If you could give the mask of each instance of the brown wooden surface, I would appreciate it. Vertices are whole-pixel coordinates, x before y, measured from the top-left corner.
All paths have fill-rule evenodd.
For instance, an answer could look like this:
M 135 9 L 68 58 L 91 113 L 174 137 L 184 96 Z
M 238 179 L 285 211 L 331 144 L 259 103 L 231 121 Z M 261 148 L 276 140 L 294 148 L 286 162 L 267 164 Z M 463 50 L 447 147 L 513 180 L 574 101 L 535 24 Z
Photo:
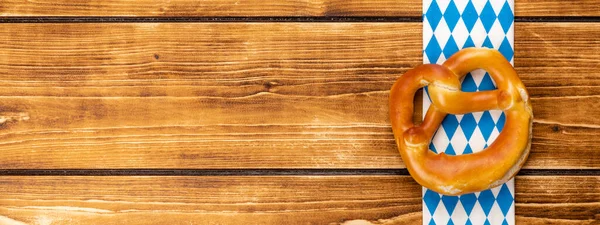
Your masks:
M 421 187 L 408 176 L 321 176 L 299 177 L 290 176 L 246 177 L 226 177 L 0 177 L 0 222 L 15 221 L 31 224 L 197 224 L 201 221 L 209 221 L 213 224 L 244 224 L 250 221 L 255 224 L 326 224 L 357 220 L 366 220 L 370 221 L 385 220 L 390 224 L 421 224 Z M 516 216 L 518 224 L 590 224 L 600 216 L 600 177 L 548 177 L 526 176 L 516 179 Z
M 398 76 L 421 62 L 421 23 L 412 22 L 421 16 L 421 0 L 302 0 L 280 1 L 242 0 L 100 1 L 0 0 L 0 24 L 0 224 L 205 224 L 209 222 L 221 224 L 353 224 L 422 224 L 421 188 L 407 175 L 377 175 L 361 168 L 404 168 L 395 146 L 387 117 L 387 92 Z M 516 178 L 516 224 L 597 224 L 600 219 L 600 117 L 600 46 L 600 0 L 516 0 L 515 66 L 532 97 L 535 117 L 532 150 L 524 175 Z M 244 176 L 259 168 L 313 168 L 326 175 L 316 175 L 309 171 L 287 176 Z M 237 168 L 221 176 L 160 176 L 138 168 L 159 168 L 167 174 L 178 174 L 179 168 L 200 175 L 210 168 Z M 152 17 L 164 21 L 193 19 L 197 21 L 232 20 L 236 23 L 135 23 L 136 17 Z M 55 175 L 67 168 L 76 169 L 64 172 L 68 176 L 32 176 L 50 168 Z M 338 175 L 333 168 L 354 168 L 355 175 Z M 285 20 L 307 20 L 301 23 L 275 23 L 269 17 L 281 17 Z M 125 176 L 95 176 L 107 171 L 93 169 L 110 169 Z M 68 16 L 54 20 L 67 23 L 39 23 L 52 20 L 51 16 Z M 308 20 L 326 21 L 335 16 L 334 23 L 312 23 Z M 345 16 L 354 21 L 365 19 L 370 23 L 348 23 Z M 11 173 L 6 168 L 26 176 L 3 176 Z M 104 23 L 116 19 L 129 23 Z M 93 23 L 69 23 L 89 20 Z M 530 22 L 539 20 L 559 23 Z
M 0 130 L 0 168 L 403 168 L 388 121 L 387 102 L 388 90 L 398 76 L 421 61 L 421 25 L 417 23 L 168 23 L 164 24 L 0 24 L 0 116 L 5 120 Z M 533 147 L 525 168 L 600 168 L 600 143 L 594 139 L 599 135 L 600 118 L 591 115 L 600 114 L 600 57 L 600 24 L 564 23 L 519 23 L 516 27 L 516 67 L 531 95 L 535 114 Z
M 0 6 L 0 16 L 221 16 L 240 16 L 244 17 L 253 16 L 421 16 L 422 1 L 416 0 L 301 0 L 279 1 L 247 0 L 205 0 L 201 1 L 187 0 L 156 1 L 144 0 L 132 1 L 124 0 L 102 1 L 95 0 L 75 1 L 65 1 L 41 0 L 33 1 L 11 0 L 3 0 Z M 596 0 L 518 0 L 515 11 L 516 16 L 597 16 L 600 9 L 600 2 Z

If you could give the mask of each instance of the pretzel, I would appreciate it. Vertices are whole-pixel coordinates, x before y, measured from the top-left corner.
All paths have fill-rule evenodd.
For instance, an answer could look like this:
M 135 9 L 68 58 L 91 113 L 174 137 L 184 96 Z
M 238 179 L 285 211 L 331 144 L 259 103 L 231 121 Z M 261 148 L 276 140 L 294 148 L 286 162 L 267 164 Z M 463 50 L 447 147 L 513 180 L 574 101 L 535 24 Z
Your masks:
M 484 48 L 465 48 L 452 56 L 442 65 L 430 64 L 418 66 L 402 75 L 392 87 L 390 95 L 390 117 L 395 138 L 402 158 L 411 176 L 424 187 L 445 195 L 457 195 L 481 191 L 501 185 L 513 177 L 523 165 L 529 153 L 532 128 L 533 115 L 528 93 L 510 63 L 498 51 Z M 478 111 L 492 110 L 495 109 L 503 110 L 506 117 L 504 128 L 495 141 L 487 148 L 480 152 L 456 156 L 443 153 L 436 154 L 428 149 L 429 142 L 444 118 L 448 114 L 461 114 Z M 497 85 L 497 90 L 477 92 L 460 92 L 460 79 L 467 73 L 475 69 L 484 69 L 491 75 Z M 427 85 L 432 103 L 420 125 L 413 124 L 413 99 L 417 90 Z

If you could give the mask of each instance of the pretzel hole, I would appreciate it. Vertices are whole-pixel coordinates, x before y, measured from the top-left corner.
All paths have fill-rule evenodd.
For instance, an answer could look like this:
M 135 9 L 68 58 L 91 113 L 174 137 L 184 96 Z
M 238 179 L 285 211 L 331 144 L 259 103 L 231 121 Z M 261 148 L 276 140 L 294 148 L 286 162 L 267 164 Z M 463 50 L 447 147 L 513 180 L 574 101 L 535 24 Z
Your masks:
M 436 148 L 435 151 L 430 146 L 430 150 L 439 153 L 444 152 L 450 155 L 470 154 L 484 150 L 492 143 L 493 143 L 503 128 L 506 117 L 501 110 L 489 110 L 462 114 L 447 114 L 442 123 L 429 142 Z M 496 84 L 491 75 L 481 68 L 468 73 L 460 79 L 461 87 L 461 91 L 466 92 L 471 92 L 490 91 L 497 90 Z M 434 142 L 444 143 L 445 141 L 435 139 L 449 139 L 446 143 L 454 148 L 452 152 L 447 152 L 448 149 L 438 149 L 442 146 L 435 146 Z M 450 144 L 454 141 L 458 141 L 464 139 L 468 144 L 469 151 L 466 151 L 467 147 L 464 149 L 454 149 L 461 144 L 455 145 Z M 444 132 L 440 132 L 440 127 L 448 127 L 449 129 L 445 128 Z M 422 107 L 414 110 L 421 110 Z M 463 134 L 456 134 L 461 131 Z
M 415 93 L 413 102 L 414 110 L 412 120 L 415 125 L 416 126 L 420 125 L 423 121 L 423 116 L 424 118 L 423 111 L 423 88 L 419 88 Z

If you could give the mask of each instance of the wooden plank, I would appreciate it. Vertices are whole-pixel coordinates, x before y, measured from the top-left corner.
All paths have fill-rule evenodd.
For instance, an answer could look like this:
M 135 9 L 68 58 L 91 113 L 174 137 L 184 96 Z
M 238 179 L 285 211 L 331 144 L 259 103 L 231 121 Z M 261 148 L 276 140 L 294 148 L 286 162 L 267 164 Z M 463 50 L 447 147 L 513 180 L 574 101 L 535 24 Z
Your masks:
M 516 16 L 526 17 L 533 16 L 531 17 L 548 16 L 580 16 L 585 17 L 596 16 L 600 16 L 600 2 L 596 0 L 572 0 L 568 1 L 558 0 L 515 0 L 515 12 Z
M 600 67 L 600 59 L 597 54 L 600 50 L 600 40 L 592 37 L 600 37 L 600 23 L 557 23 L 549 24 L 521 23 L 516 25 L 515 36 L 515 66 L 522 80 L 533 97 L 534 120 L 534 134 L 530 158 L 539 160 L 548 168 L 565 168 L 564 164 L 560 162 L 561 158 L 575 164 L 582 162 L 586 168 L 598 167 L 597 163 L 580 161 L 582 154 L 600 163 L 600 155 L 594 152 L 599 146 L 596 140 L 600 132 L 600 118 L 591 115 L 599 115 L 600 103 L 600 73 L 594 69 Z M 570 151 L 579 152 L 579 156 L 568 156 L 563 153 Z M 529 160 L 529 166 L 534 162 Z
M 3 24 L 0 33 L 0 83 L 3 96 L 0 107 L 15 118 L 4 124 L 1 168 L 115 168 L 138 167 L 178 168 L 263 167 L 383 167 L 398 166 L 399 159 L 386 120 L 387 106 L 381 103 L 396 75 L 416 65 L 421 59 L 419 24 L 397 24 L 272 23 L 268 24 Z
M 0 122 L 1 168 L 403 168 L 389 125 L 387 108 L 388 90 L 399 75 L 421 62 L 420 23 L 191 23 L 144 24 L 0 24 Z M 600 168 L 600 147 L 594 138 L 600 134 L 600 119 L 591 115 L 600 114 L 599 40 L 600 24 L 560 23 L 519 23 L 516 28 L 516 68 L 530 91 L 535 114 L 533 148 L 525 168 Z
M 290 1 L 234 0 L 206 0 L 202 1 L 184 0 L 175 0 L 158 2 L 149 0 L 129 1 L 124 0 L 102 1 L 89 0 L 85 1 L 64 1 L 40 0 L 34 1 L 4 0 L 0 8 L 0 16 L 162 16 L 192 16 L 215 17 L 233 16 L 244 17 L 271 16 L 395 16 L 420 16 L 422 12 L 422 2 L 415 0 L 326 0 L 294 0 Z M 519 0 L 515 6 L 516 16 L 600 16 L 600 2 L 593 0 L 579 0 L 569 1 L 567 8 L 565 2 L 560 0 Z
M 223 177 L 32 177 L 0 177 L 0 221 L 10 221 L 14 224 L 183 224 L 209 223 L 216 224 L 240 224 L 250 221 L 257 224 L 334 224 L 357 220 L 378 221 L 388 221 L 383 224 L 421 224 L 421 187 L 408 176 L 307 176 L 292 177 L 288 176 L 244 177 L 231 176 Z M 517 222 L 553 224 L 592 224 L 600 218 L 600 177 L 548 177 L 527 176 L 516 179 L 516 210 Z
M 369 0 L 363 1 L 353 0 L 349 1 L 341 0 L 293 0 L 289 1 L 235 0 L 206 0 L 202 1 L 184 0 L 174 0 L 162 2 L 143 0 L 133 2 L 124 0 L 102 1 L 80 1 L 76 2 L 64 1 L 52 1 L 48 0 L 34 1 L 5 0 L 0 8 L 0 15 L 5 16 L 202 16 L 206 17 L 215 16 L 239 16 L 244 17 L 267 16 L 388 16 L 417 16 L 421 14 L 422 2 L 414 0 Z

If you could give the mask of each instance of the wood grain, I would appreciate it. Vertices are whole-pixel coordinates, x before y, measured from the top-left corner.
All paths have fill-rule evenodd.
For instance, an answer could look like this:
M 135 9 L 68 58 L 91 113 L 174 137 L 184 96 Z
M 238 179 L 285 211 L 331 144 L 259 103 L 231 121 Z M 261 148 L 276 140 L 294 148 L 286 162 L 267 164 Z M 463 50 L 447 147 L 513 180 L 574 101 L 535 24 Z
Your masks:
M 421 25 L 417 23 L 203 23 L 145 24 L 1 24 L 0 29 L 0 132 L 0 168 L 392 168 L 403 168 L 389 125 L 387 107 L 388 90 L 398 76 L 421 62 Z M 591 115 L 600 114 L 600 59 L 596 56 L 600 49 L 600 23 L 519 23 L 516 27 L 516 67 L 531 94 L 535 114 L 533 148 L 525 168 L 600 168 L 600 145 L 595 139 L 600 133 L 600 119 Z
M 410 0 L 371 0 L 363 1 L 353 0 L 349 1 L 341 0 L 299 0 L 277 1 L 247 0 L 206 0 L 202 1 L 182 0 L 160 1 L 142 0 L 133 2 L 124 0 L 102 1 L 90 0 L 74 2 L 68 1 L 52 1 L 48 0 L 34 1 L 5 0 L 0 8 L 0 15 L 9 16 L 202 16 L 206 17 L 215 16 L 240 16 L 244 17 L 263 16 L 275 16 L 279 17 L 288 16 L 420 16 L 422 5 L 420 1 Z
M 596 141 L 600 131 L 600 119 L 595 116 L 589 116 L 599 114 L 600 102 L 600 74 L 595 68 L 600 68 L 600 58 L 598 54 L 600 50 L 600 39 L 589 37 L 600 36 L 600 23 L 560 23 L 546 24 L 517 23 L 515 33 L 515 66 L 521 78 L 534 98 L 533 102 L 535 122 L 533 142 L 530 159 L 539 159 L 549 168 L 559 167 L 564 168 L 559 161 L 565 159 L 575 164 L 580 162 L 587 165 L 583 167 L 597 167 L 592 163 L 588 164 L 578 160 L 584 155 L 600 163 L 600 156 L 593 152 L 599 147 Z M 567 157 L 564 153 L 571 150 L 579 152 L 579 156 Z
M 518 0 L 515 4 L 515 12 L 516 16 L 526 17 L 533 16 L 531 17 L 550 16 L 570 16 L 568 17 L 580 16 L 585 17 L 600 16 L 600 2 L 595 0 L 571 0 L 567 1 L 561 0 Z
M 187 16 L 220 17 L 234 16 L 243 17 L 272 16 L 280 17 L 307 16 L 408 16 L 422 16 L 422 1 L 412 0 L 311 0 L 266 1 L 258 0 L 205 0 L 201 1 L 185 0 L 158 1 L 142 0 L 135 1 L 117 0 L 107 1 L 89 0 L 73 2 L 64 0 L 60 1 L 44 0 L 31 1 L 11 0 L 4 0 L 0 6 L 0 16 L 162 16 Z M 567 3 L 561 0 L 520 0 L 515 6 L 515 16 L 600 16 L 600 2 L 593 0 L 572 0 Z
M 0 221 L 17 221 L 28 224 L 205 224 L 238 224 L 250 221 L 257 224 L 326 224 L 357 220 L 378 221 L 388 221 L 384 224 L 421 224 L 421 187 L 408 176 L 369 176 L 261 177 L 51 177 L 34 177 L 0 177 Z M 516 210 L 517 222 L 546 223 L 592 224 L 600 218 L 600 177 L 548 177 L 524 176 L 516 179 Z

